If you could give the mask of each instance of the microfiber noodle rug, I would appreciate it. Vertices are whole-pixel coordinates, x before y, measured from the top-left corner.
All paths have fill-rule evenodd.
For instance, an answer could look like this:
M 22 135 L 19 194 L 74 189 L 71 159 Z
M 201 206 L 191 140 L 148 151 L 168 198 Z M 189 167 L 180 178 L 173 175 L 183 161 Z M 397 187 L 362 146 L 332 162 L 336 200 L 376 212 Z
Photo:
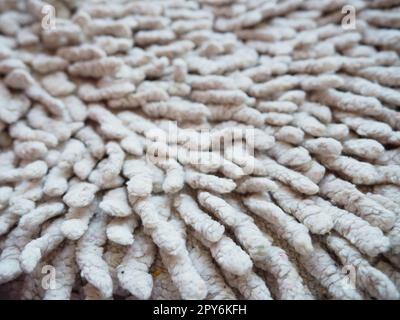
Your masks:
M 281 299 L 400 299 L 400 0 L 284 0 L 280 1 L 252 0 L 146 1 L 0 0 L 0 299 Z

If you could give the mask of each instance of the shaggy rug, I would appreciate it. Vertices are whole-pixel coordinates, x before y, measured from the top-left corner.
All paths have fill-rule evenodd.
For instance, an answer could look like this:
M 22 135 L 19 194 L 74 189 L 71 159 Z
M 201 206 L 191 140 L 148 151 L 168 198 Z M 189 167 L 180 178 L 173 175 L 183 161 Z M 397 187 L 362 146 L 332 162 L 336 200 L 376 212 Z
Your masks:
M 0 298 L 8 299 L 399 299 L 400 271 L 400 0 L 197 0 L 116 1 L 96 0 L 0 0 Z

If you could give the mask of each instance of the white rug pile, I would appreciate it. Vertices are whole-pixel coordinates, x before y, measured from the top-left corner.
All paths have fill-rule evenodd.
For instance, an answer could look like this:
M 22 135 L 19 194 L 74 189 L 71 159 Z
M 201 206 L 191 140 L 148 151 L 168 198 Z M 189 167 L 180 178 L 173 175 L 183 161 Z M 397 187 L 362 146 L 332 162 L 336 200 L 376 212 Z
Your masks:
M 0 299 L 400 299 L 400 0 L 239 0 L 157 1 L 0 0 Z

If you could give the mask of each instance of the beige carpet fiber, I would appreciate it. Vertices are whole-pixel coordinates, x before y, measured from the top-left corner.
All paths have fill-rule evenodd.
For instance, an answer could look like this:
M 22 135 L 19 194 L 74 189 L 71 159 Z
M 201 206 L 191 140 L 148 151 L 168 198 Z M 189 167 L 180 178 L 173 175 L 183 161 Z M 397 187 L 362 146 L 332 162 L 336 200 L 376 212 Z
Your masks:
M 24 299 L 400 299 L 400 0 L 208 0 L 188 1 L 0 0 L 0 298 Z

